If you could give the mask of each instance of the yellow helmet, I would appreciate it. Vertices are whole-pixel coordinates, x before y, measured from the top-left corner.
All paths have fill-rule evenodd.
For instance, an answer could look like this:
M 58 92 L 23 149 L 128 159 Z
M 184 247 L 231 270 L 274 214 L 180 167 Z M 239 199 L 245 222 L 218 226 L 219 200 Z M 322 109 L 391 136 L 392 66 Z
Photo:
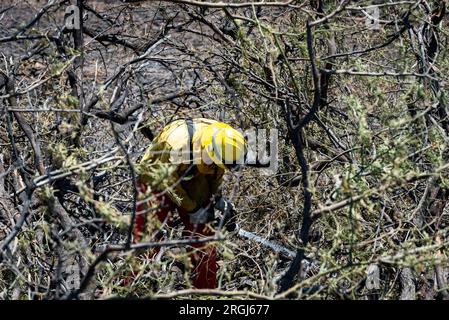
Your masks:
M 227 124 L 220 122 L 215 122 L 207 127 L 201 137 L 201 147 L 207 154 L 212 161 L 218 166 L 225 169 L 237 164 L 243 164 L 247 150 L 247 144 L 242 134 Z

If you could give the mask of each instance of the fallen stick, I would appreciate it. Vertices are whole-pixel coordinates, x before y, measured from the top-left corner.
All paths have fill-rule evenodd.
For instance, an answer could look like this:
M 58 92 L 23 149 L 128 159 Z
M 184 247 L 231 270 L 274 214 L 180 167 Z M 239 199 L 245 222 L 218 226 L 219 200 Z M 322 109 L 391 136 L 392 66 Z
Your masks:
M 254 233 L 253 233 L 241 228 L 237 224 L 238 234 L 238 235 L 245 238 L 258 243 L 266 247 L 271 249 L 277 253 L 283 254 L 288 257 L 293 259 L 295 257 L 296 253 L 296 252 L 285 247 L 277 243 L 268 240 Z

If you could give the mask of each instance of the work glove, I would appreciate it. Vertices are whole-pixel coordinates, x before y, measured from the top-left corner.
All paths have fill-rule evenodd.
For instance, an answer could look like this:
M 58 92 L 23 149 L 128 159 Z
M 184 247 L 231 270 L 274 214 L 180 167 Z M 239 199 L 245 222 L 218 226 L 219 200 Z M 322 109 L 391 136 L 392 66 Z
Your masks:
M 189 219 L 190 223 L 195 224 L 204 224 L 213 220 L 214 218 L 214 213 L 208 208 L 201 208 L 196 211 L 191 213 L 189 213 Z
M 215 203 L 215 209 L 216 209 L 222 212 L 224 216 L 224 223 L 226 230 L 227 230 L 231 232 L 235 230 L 236 229 L 235 216 L 236 212 L 235 207 L 230 201 L 228 201 L 222 197 L 220 197 Z

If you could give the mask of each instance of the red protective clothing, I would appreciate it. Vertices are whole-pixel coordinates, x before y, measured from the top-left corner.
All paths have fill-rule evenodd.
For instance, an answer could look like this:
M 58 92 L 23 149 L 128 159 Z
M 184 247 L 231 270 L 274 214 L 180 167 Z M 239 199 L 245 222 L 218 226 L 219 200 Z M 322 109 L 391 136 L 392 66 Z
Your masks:
M 210 244 L 192 244 L 188 249 L 193 267 L 192 274 L 192 281 L 195 288 L 211 289 L 217 287 L 216 272 L 217 272 L 216 255 L 216 249 L 214 245 Z M 152 195 L 156 196 L 160 208 L 155 212 L 160 222 L 165 222 L 168 226 L 172 227 L 174 222 L 173 217 L 174 212 L 177 211 L 184 226 L 183 237 L 188 238 L 198 239 L 204 236 L 210 236 L 214 233 L 204 224 L 196 225 L 190 224 L 188 212 L 183 208 L 178 206 L 172 201 L 170 197 L 163 195 L 159 196 L 155 193 Z M 135 243 L 140 241 L 145 230 L 147 215 L 155 213 L 151 212 L 145 212 L 149 206 L 146 203 L 138 204 L 133 237 Z M 137 184 L 138 191 L 142 194 L 146 193 L 146 185 L 138 181 Z M 160 250 L 154 250 L 155 254 Z

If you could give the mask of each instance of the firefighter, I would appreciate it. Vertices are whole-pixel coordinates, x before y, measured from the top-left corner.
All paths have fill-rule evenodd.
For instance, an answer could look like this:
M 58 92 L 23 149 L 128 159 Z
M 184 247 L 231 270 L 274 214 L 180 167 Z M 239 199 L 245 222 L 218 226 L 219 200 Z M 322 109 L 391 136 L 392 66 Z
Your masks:
M 247 153 L 247 144 L 242 134 L 227 124 L 218 121 L 202 118 L 176 120 L 170 123 L 155 137 L 140 163 L 139 177 L 137 183 L 139 194 L 139 199 L 151 199 L 139 201 L 137 207 L 135 226 L 133 233 L 133 242 L 139 242 L 144 237 L 148 219 L 153 213 L 160 222 L 172 227 L 174 222 L 174 215 L 176 212 L 184 226 L 183 236 L 187 238 L 196 239 L 206 236 L 212 236 L 214 232 L 209 223 L 214 219 L 214 208 L 224 207 L 224 200 L 218 196 L 224 172 L 235 168 L 243 163 Z M 193 268 L 191 276 L 193 287 L 198 288 L 217 288 L 216 271 L 216 247 L 212 244 L 191 244 L 188 248 Z M 162 187 L 162 183 L 154 187 L 154 178 L 149 173 L 152 167 L 158 164 L 169 165 L 170 185 Z M 154 207 L 156 201 L 156 212 L 149 209 Z

